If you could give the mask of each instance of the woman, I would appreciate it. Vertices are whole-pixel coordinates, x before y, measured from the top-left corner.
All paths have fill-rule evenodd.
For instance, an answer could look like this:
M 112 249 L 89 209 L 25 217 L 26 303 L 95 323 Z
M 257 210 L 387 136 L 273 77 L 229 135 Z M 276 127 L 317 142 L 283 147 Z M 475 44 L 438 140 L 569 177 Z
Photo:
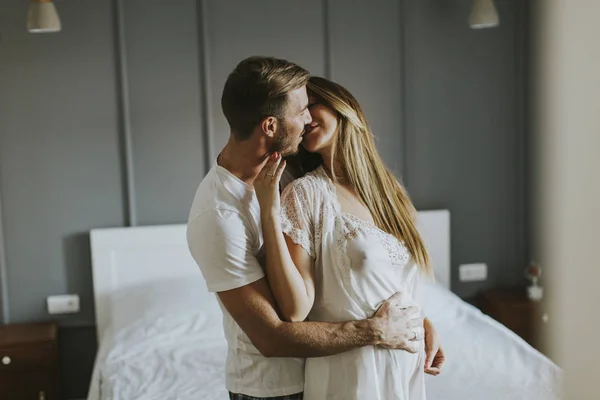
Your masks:
M 267 260 L 268 279 L 283 318 L 292 321 L 312 320 L 336 322 L 368 318 L 374 314 L 381 302 L 396 292 L 402 292 L 409 303 L 416 300 L 420 275 L 430 275 L 430 261 L 422 239 L 415 226 L 415 209 L 403 187 L 384 165 L 376 150 L 373 137 L 358 102 L 345 88 L 326 79 L 313 77 L 307 85 L 312 122 L 302 138 L 303 151 L 289 161 L 306 174 L 288 185 L 278 200 L 274 183 L 278 183 L 287 161 L 279 162 L 279 155 L 274 155 L 256 181 L 255 186 L 260 205 Z M 420 343 L 416 353 L 375 347 L 365 347 L 326 357 L 306 359 L 304 396 L 305 400 L 342 399 L 425 400 L 424 373 L 424 351 L 422 342 L 415 342 Z

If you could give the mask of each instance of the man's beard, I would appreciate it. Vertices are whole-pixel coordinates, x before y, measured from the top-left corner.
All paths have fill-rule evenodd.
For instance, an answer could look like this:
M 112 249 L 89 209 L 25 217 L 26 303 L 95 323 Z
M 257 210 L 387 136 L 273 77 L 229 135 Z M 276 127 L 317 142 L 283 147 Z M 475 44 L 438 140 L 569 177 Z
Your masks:
M 283 121 L 281 126 L 270 147 L 270 153 L 278 152 L 285 156 L 289 156 L 298 153 L 299 145 L 298 138 L 293 135 L 289 133 L 289 127 Z

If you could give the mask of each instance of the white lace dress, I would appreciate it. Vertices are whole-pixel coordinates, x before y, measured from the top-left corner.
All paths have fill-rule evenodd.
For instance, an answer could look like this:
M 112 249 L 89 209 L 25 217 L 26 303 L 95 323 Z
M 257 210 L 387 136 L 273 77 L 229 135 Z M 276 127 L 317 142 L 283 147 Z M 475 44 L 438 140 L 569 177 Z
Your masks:
M 316 295 L 314 305 L 309 315 L 309 320 L 336 322 L 365 319 L 373 315 L 383 301 L 400 290 L 408 301 L 416 300 L 419 272 L 404 245 L 393 236 L 381 230 L 373 224 L 341 211 L 333 183 L 321 167 L 311 173 L 290 183 L 282 194 L 282 229 L 296 243 L 304 247 L 315 260 Z M 333 356 L 306 359 L 304 400 L 396 400 L 425 400 L 424 370 L 424 351 L 423 347 L 417 354 L 371 346 L 363 347 Z

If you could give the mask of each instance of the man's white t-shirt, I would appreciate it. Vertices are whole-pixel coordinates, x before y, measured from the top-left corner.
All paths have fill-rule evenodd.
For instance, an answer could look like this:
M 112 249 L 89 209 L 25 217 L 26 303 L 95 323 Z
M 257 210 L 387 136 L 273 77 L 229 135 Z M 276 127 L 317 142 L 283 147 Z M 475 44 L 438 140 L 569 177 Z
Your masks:
M 260 227 L 260 209 L 253 187 L 242 181 L 225 169 L 215 163 L 201 183 L 196 193 L 189 216 L 187 232 L 188 247 L 201 270 L 210 292 L 219 292 L 238 288 L 256 281 L 264 277 L 264 272 L 257 259 L 263 243 L 262 233 Z M 231 392 L 244 394 L 255 397 L 272 397 L 288 395 L 301 392 L 304 384 L 304 359 L 288 358 L 265 358 L 260 353 L 225 308 L 219 301 L 223 314 L 223 324 L 225 336 L 228 343 L 228 353 L 226 363 L 226 388 Z

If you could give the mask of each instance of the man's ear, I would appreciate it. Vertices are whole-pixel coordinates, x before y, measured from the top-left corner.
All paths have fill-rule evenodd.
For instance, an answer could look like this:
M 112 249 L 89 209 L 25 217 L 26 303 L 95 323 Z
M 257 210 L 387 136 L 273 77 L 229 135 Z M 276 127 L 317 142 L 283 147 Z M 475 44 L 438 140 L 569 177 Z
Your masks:
M 273 138 L 278 127 L 278 119 L 272 116 L 270 116 L 263 119 L 260 125 L 263 132 L 270 137 Z

